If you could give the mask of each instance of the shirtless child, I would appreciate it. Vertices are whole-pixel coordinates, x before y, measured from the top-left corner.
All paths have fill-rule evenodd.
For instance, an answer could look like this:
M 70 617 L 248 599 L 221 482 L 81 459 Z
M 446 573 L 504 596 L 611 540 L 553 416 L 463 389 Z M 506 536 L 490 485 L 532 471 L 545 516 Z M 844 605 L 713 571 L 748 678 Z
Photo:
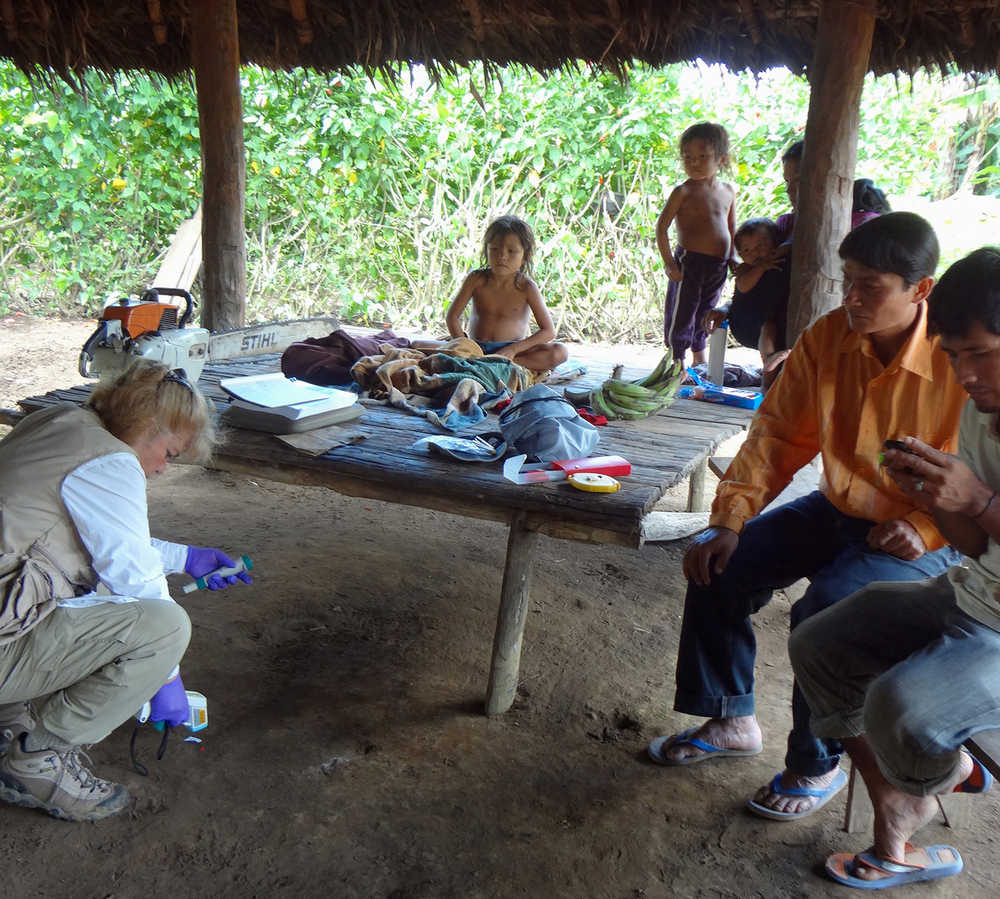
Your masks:
M 532 371 L 541 372 L 550 370 L 567 359 L 566 347 L 553 341 L 555 331 L 550 315 L 535 283 L 529 276 L 534 249 L 534 237 L 528 224 L 512 215 L 495 219 L 488 227 L 484 239 L 483 250 L 486 267 L 470 272 L 446 313 L 446 323 L 451 337 L 468 336 L 475 340 L 486 355 L 501 355 Z M 462 327 L 461 316 L 471 300 L 468 334 Z M 533 318 L 538 330 L 528 336 L 529 318 Z
M 657 244 L 670 280 L 665 303 L 665 344 L 671 348 L 675 359 L 684 360 L 687 350 L 691 349 L 695 365 L 706 361 L 707 333 L 702 326 L 706 313 L 715 306 L 721 293 L 729 267 L 733 266 L 733 238 L 735 227 L 735 188 L 717 179 L 718 169 L 728 163 L 728 135 L 722 126 L 706 122 L 691 126 L 681 135 L 680 148 L 687 180 L 673 190 L 656 223 Z M 676 223 L 678 242 L 676 253 L 672 250 L 668 232 L 672 223 Z

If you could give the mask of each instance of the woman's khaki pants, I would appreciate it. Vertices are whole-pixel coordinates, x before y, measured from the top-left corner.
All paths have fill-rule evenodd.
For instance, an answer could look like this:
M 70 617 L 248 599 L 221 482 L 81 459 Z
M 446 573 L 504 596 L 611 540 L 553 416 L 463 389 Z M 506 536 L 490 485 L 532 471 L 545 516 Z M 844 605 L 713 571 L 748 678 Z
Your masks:
M 0 645 L 0 706 L 46 697 L 34 710 L 41 725 L 59 738 L 73 745 L 97 743 L 141 708 L 164 683 L 185 652 L 190 636 L 190 621 L 182 607 L 168 600 L 139 600 L 127 602 L 107 602 L 85 607 L 57 607 L 25 635 Z

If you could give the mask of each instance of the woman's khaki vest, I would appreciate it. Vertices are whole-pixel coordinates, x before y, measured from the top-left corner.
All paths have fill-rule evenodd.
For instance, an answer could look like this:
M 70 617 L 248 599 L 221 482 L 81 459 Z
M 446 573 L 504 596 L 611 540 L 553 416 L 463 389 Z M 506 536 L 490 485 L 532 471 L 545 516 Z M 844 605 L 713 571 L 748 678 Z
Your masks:
M 23 635 L 55 608 L 59 600 L 91 592 L 99 582 L 88 554 L 62 501 L 61 488 L 66 475 L 87 461 L 113 453 L 134 452 L 129 446 L 109 433 L 93 411 L 66 404 L 30 414 L 0 442 L 0 645 Z

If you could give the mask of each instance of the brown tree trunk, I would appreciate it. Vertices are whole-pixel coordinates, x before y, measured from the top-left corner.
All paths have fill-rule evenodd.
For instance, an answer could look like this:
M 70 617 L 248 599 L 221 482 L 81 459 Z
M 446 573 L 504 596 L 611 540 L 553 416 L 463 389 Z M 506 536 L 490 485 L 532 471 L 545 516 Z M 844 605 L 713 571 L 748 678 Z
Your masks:
M 860 100 L 873 37 L 876 0 L 855 0 L 849 4 L 836 0 L 822 0 L 814 56 L 808 72 L 811 89 L 801 173 L 798 188 L 792 256 L 791 287 L 787 324 L 789 341 L 794 341 L 814 320 L 841 304 L 841 262 L 838 255 L 839 243 L 850 228 L 850 211 L 854 176 Z
M 191 3 L 192 57 L 198 98 L 203 176 L 203 210 L 202 233 L 204 295 L 201 318 L 203 326 L 217 331 L 244 325 L 247 282 L 244 219 L 245 159 L 239 73 L 240 60 L 238 40 L 236 0 Z

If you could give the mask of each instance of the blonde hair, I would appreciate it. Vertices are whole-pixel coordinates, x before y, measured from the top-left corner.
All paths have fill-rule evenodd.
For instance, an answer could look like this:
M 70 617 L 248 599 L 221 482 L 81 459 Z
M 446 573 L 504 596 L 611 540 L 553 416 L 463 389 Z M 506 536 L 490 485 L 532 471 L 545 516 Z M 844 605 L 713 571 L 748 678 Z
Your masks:
M 214 410 L 197 387 L 188 380 L 181 370 L 170 370 L 162 363 L 139 357 L 114 380 L 100 383 L 92 392 L 87 405 L 95 411 L 108 431 L 129 445 L 141 435 L 151 432 L 192 433 L 191 441 L 184 455 L 193 461 L 206 462 L 219 438 L 214 422 Z

